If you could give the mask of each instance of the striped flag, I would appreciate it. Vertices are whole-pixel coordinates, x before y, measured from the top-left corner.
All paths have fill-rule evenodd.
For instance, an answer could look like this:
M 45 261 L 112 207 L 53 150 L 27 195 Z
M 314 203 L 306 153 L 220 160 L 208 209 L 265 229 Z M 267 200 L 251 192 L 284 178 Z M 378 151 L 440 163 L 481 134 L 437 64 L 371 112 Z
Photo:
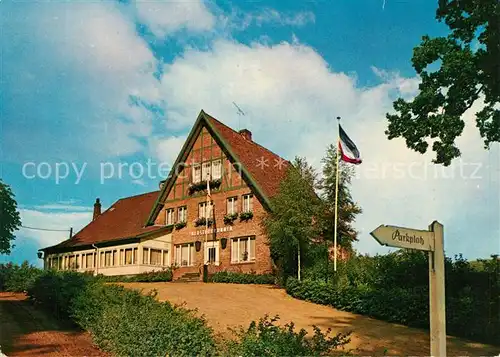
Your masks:
M 341 156 L 340 159 L 348 163 L 359 164 L 362 162 L 359 151 L 354 143 L 345 132 L 339 123 L 339 148 Z

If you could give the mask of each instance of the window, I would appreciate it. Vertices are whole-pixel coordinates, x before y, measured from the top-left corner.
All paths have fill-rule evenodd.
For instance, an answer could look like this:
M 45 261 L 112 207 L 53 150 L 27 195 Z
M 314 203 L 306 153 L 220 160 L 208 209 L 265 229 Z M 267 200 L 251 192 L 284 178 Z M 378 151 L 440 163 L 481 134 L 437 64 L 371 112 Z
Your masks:
M 112 265 L 114 266 L 118 266 L 119 265 L 118 260 L 118 251 L 114 250 L 113 253 Z
M 216 160 L 212 161 L 212 179 L 220 179 L 222 176 L 222 166 L 220 158 L 219 160 Z
M 161 265 L 161 250 L 155 249 L 150 249 L 151 255 L 151 259 L 150 264 L 153 265 Z
M 88 268 L 92 268 L 93 266 L 93 253 L 88 253 L 85 258 L 86 260 L 85 266 L 88 270 Z
M 252 212 L 253 208 L 253 195 L 249 194 L 243 196 L 243 212 Z
M 106 251 L 105 254 L 105 266 L 107 267 L 112 266 L 112 259 L 111 261 L 112 256 L 112 252 L 110 251 Z
M 213 205 L 212 201 L 208 203 L 208 210 L 207 208 L 207 204 L 206 202 L 202 202 L 200 203 L 199 204 L 199 212 L 198 217 L 200 218 L 204 218 L 211 217 L 212 213 Z
M 237 213 L 238 209 L 237 208 L 237 197 L 232 197 L 227 199 L 227 206 L 226 211 L 227 209 L 227 214 L 232 214 Z
M 210 242 L 206 242 L 204 245 L 204 257 L 205 263 L 219 265 L 219 243 L 216 241 L 212 241 Z
M 169 251 L 168 250 L 164 250 L 163 253 L 164 257 L 163 255 L 163 264 L 164 266 L 168 266 L 169 264 L 169 254 L 168 256 Z
M 211 163 L 212 162 L 204 162 L 202 165 L 202 180 L 205 180 L 210 179 Z
M 193 182 L 196 183 L 201 181 L 201 165 L 199 164 L 193 164 Z
M 149 248 L 143 248 L 143 264 L 149 264 Z
M 174 224 L 174 209 L 172 208 L 170 208 L 166 210 L 166 225 L 170 225 Z
M 231 263 L 237 263 L 255 261 L 255 237 L 244 237 L 242 238 L 237 238 L 232 240 L 231 255 Z
M 133 249 L 131 248 L 127 249 L 125 249 L 125 265 L 129 265 L 133 264 Z
M 76 269 L 77 267 L 76 261 L 76 257 L 75 255 L 71 255 L 70 257 L 69 255 L 69 269 Z
M 186 222 L 187 220 L 187 207 L 183 206 L 185 207 L 179 207 L 178 210 L 178 222 Z
M 209 247 L 208 250 L 208 262 L 211 263 L 215 263 L 216 259 L 216 248 L 214 247 Z
M 195 244 L 191 243 L 189 244 L 179 245 L 175 246 L 175 264 L 178 266 L 190 266 L 194 265 L 194 245 Z

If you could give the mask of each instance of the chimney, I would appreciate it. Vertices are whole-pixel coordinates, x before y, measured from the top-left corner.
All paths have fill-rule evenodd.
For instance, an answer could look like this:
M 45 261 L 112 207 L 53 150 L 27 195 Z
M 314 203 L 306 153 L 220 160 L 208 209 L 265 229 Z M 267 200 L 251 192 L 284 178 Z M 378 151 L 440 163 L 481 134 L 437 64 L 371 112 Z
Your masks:
M 101 213 L 101 206 L 100 199 L 98 198 L 96 198 L 96 201 L 94 205 L 93 216 L 93 221 L 97 219 L 97 218 Z
M 243 129 L 239 131 L 239 134 L 243 136 L 246 140 L 251 141 L 252 141 L 252 132 L 247 129 Z

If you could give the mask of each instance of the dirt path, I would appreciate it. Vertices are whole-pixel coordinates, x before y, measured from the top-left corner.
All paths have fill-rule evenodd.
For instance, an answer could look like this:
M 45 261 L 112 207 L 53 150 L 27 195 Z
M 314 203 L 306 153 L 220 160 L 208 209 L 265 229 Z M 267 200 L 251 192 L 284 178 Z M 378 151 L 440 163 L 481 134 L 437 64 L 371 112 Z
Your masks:
M 10 293 L 0 293 L 0 350 L 9 357 L 16 356 L 108 356 L 93 346 L 90 336 L 86 333 L 78 330 L 71 326 L 66 326 L 42 311 L 33 307 L 24 294 Z
M 253 320 L 257 320 L 267 314 L 271 316 L 278 314 L 282 323 L 293 321 L 297 327 L 312 331 L 312 326 L 316 325 L 322 329 L 332 328 L 334 332 L 354 331 L 347 349 L 358 355 L 365 356 L 395 355 L 429 356 L 429 336 L 427 331 L 381 321 L 292 298 L 283 290 L 268 286 L 225 284 L 181 283 L 129 283 L 124 285 L 131 288 L 142 289 L 146 292 L 156 288 L 159 300 L 167 300 L 175 304 L 185 303 L 187 308 L 195 308 L 208 319 L 209 324 L 219 333 L 227 334 L 227 328 L 242 325 L 246 327 Z M 448 356 L 497 356 L 500 352 L 500 347 L 493 347 L 448 336 Z

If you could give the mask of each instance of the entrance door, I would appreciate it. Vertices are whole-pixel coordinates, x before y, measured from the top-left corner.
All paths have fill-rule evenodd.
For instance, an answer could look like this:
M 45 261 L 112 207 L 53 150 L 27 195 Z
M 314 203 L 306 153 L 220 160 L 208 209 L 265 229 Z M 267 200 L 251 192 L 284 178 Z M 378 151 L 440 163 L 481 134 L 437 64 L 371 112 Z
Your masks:
M 212 241 L 210 242 L 206 242 L 204 252 L 204 259 L 206 264 L 210 264 L 219 265 L 219 242 L 217 241 Z

